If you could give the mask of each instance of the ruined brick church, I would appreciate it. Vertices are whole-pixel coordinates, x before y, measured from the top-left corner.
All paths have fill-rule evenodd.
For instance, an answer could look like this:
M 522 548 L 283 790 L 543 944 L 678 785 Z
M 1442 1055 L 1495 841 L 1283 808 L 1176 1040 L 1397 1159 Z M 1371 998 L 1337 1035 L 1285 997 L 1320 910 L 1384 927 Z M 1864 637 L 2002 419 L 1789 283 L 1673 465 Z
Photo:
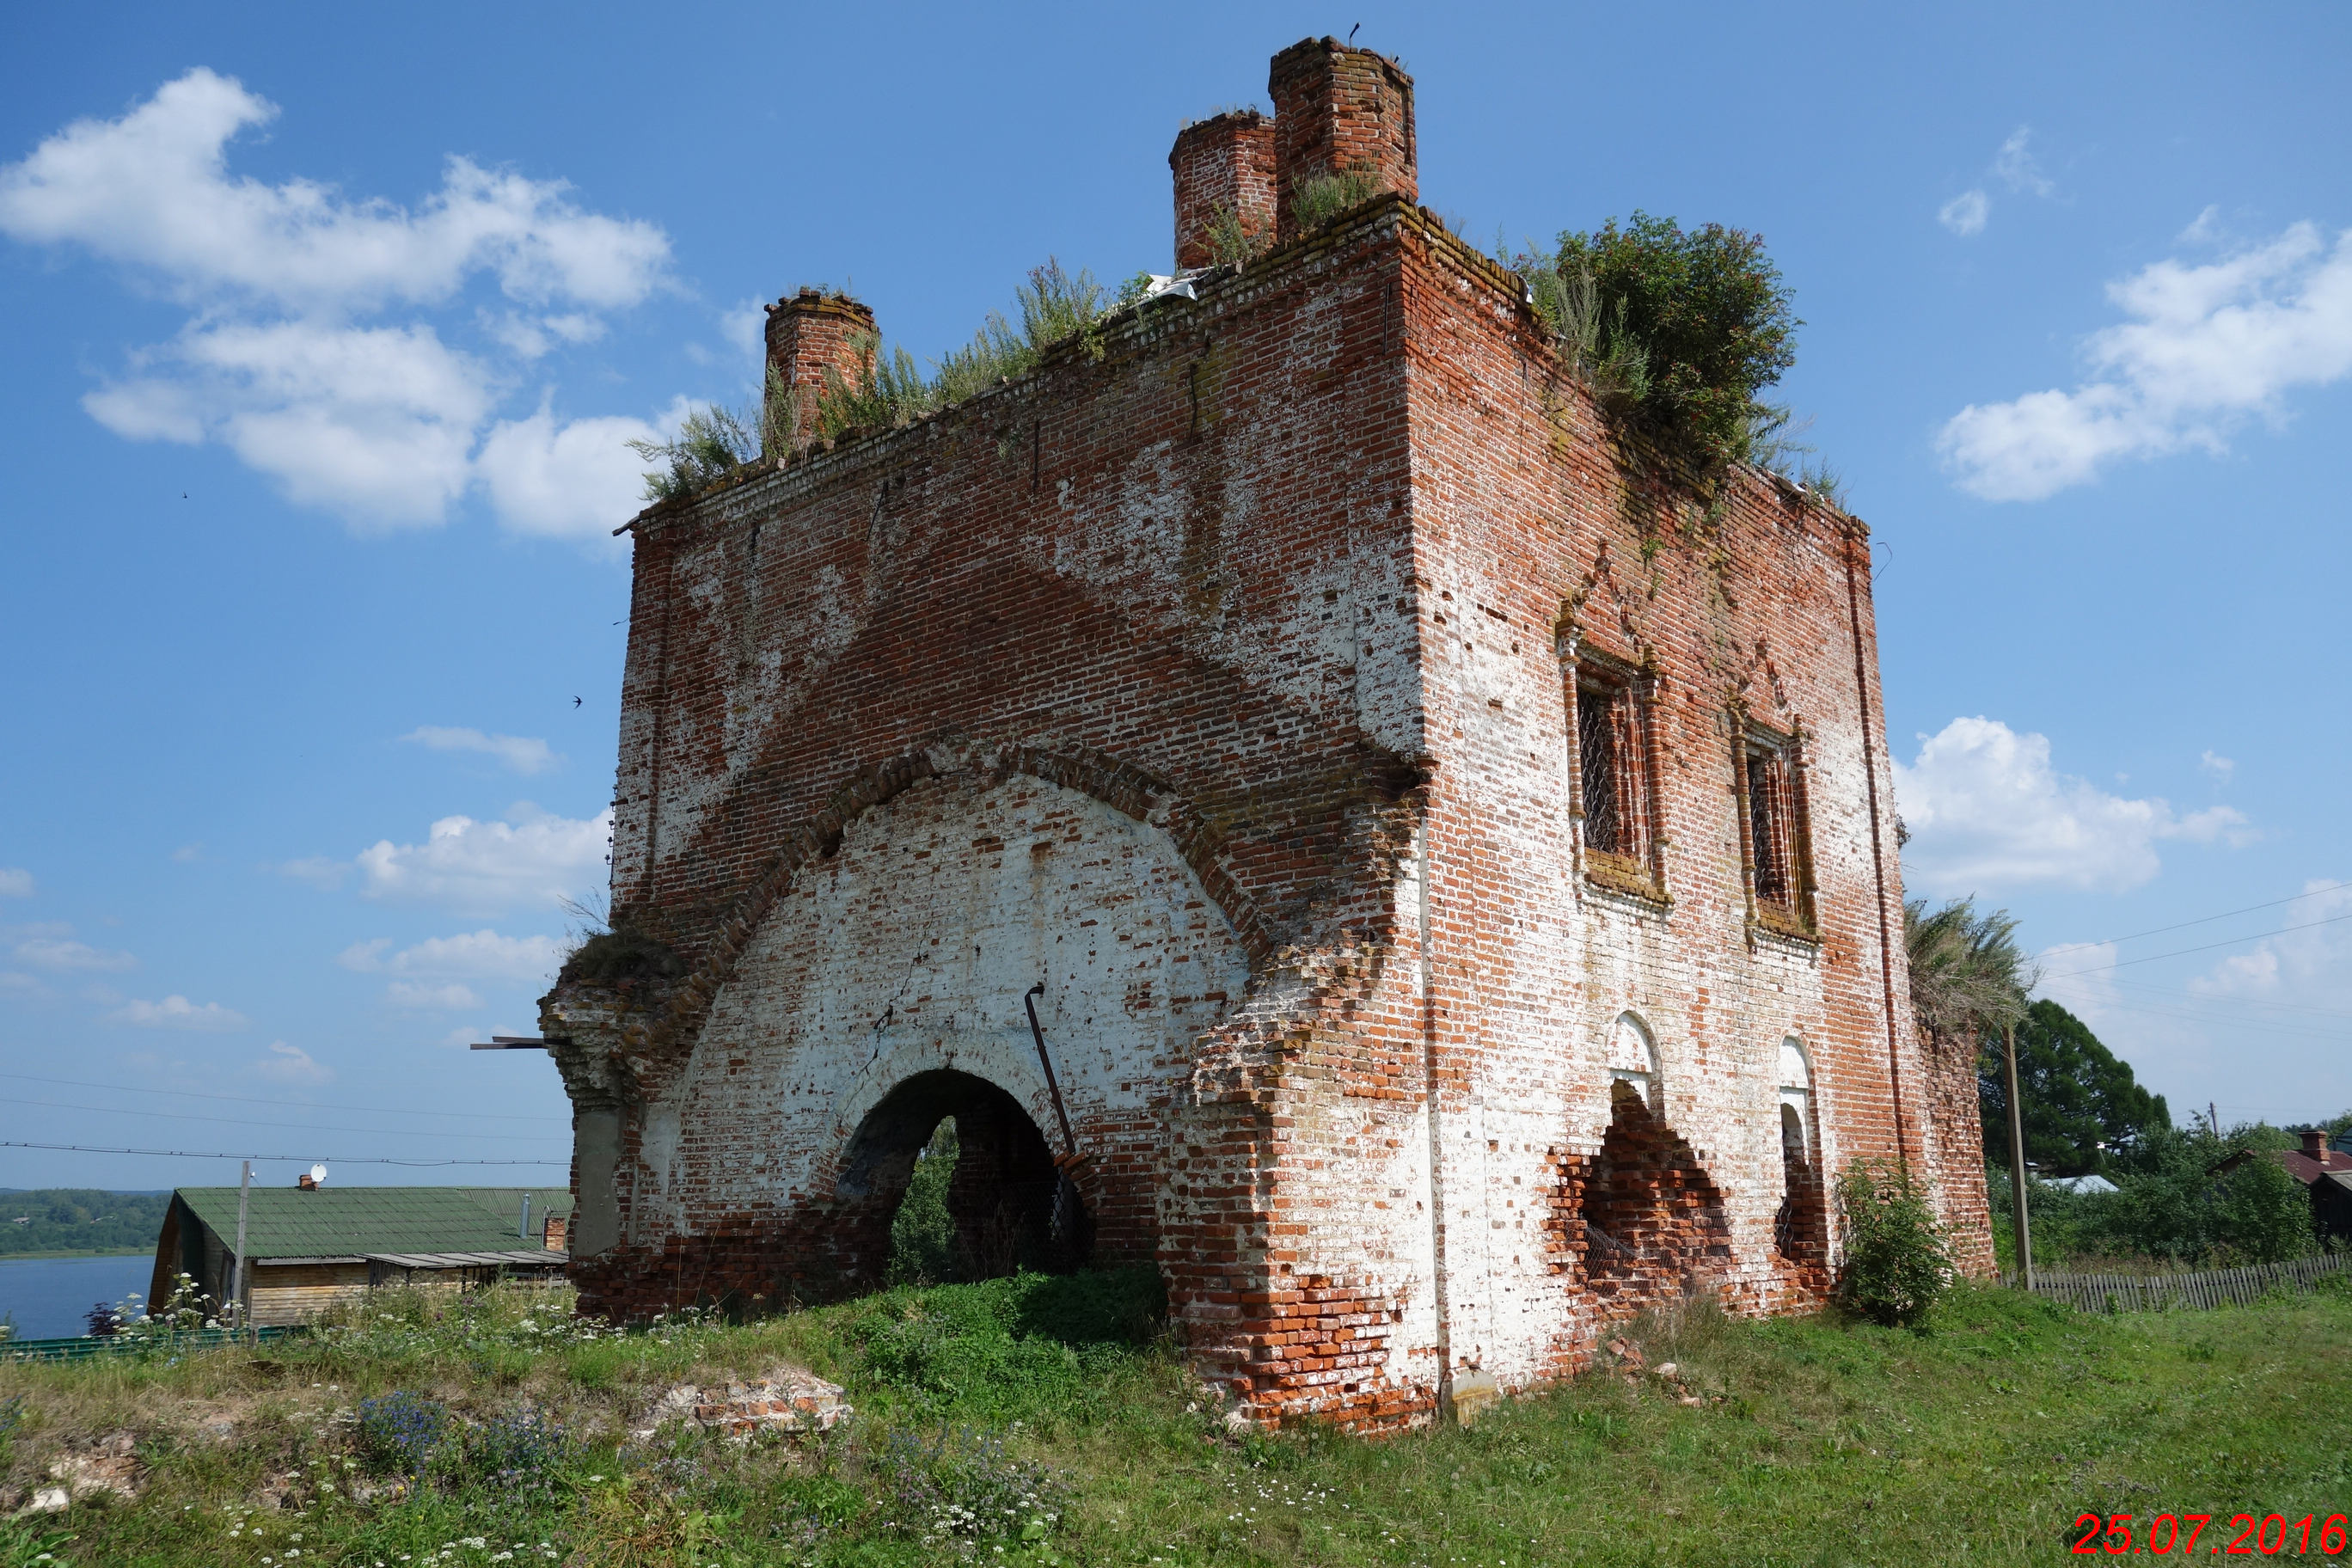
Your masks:
M 1517 279 L 1418 207 L 1412 81 L 1392 60 L 1323 38 L 1274 58 L 1271 119 L 1245 110 L 1187 126 L 1174 143 L 1176 274 L 1033 371 L 908 426 L 782 448 L 636 521 L 612 868 L 614 921 L 664 956 L 634 974 L 566 973 L 541 1019 L 576 1111 L 574 1274 L 587 1310 L 633 1315 L 694 1301 L 772 1306 L 877 1284 L 917 1153 L 950 1116 L 961 1140 L 948 1201 L 966 1256 L 998 1267 L 1156 1264 L 1189 1356 L 1254 1417 L 1395 1426 L 1578 1370 L 1613 1320 L 1700 1289 L 1747 1313 L 1814 1304 L 1831 1286 L 1838 1242 L 1826 1183 L 1855 1157 L 1899 1156 L 1927 1174 L 1973 1268 L 1988 1260 L 1972 1063 L 1940 1060 L 1911 1024 L 1865 527 L 1814 492 L 1739 468 L 1697 531 L 1626 503 L 1633 479 L 1613 427 L 1558 360 Z M 875 321 L 856 300 L 806 289 L 769 308 L 772 384 L 807 390 L 855 371 Z M 1386 193 L 1306 232 L 1292 202 L 1303 180 L 1365 170 Z M 1234 230 L 1263 240 L 1245 262 L 1211 265 Z

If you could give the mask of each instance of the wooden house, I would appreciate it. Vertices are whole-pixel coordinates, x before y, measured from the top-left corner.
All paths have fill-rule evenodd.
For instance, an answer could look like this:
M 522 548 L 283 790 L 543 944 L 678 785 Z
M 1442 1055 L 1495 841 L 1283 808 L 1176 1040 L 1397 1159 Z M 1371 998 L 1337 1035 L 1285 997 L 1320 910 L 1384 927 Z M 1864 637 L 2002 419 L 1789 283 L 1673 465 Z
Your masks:
M 573 1200 L 565 1188 L 273 1187 L 249 1189 L 246 1217 L 247 1321 L 261 1326 L 296 1324 L 386 1283 L 428 1283 L 464 1287 L 503 1277 L 560 1279 L 568 1261 L 563 1243 Z M 215 1302 L 229 1300 L 238 1226 L 239 1188 L 180 1188 L 173 1194 L 158 1238 L 149 1300 L 169 1300 L 176 1276 L 184 1271 Z

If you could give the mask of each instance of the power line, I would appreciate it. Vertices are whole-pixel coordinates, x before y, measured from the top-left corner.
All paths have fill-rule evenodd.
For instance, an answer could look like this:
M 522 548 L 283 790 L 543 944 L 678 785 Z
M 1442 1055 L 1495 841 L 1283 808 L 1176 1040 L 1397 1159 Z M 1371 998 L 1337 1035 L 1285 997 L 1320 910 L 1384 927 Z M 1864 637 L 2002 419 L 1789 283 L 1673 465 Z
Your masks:
M 2183 997 L 2221 1007 L 2261 1007 L 2315 1015 L 2331 1018 L 2352 1018 L 2352 1011 L 2251 996 L 2208 996 L 2202 994 L 2127 979 L 2116 979 L 2107 983 L 2120 988 L 2165 995 Z
M 236 1118 L 225 1118 L 123 1108 L 99 1107 L 34 1100 L 12 1102 L 19 1106 L 84 1110 L 110 1116 L 130 1115 L 156 1119 L 186 1120 L 222 1125 L 264 1127 L 310 1131 L 333 1131 L 403 1137 L 424 1137 L 506 1142 L 554 1138 L 555 1134 L 454 1132 L 432 1131 L 412 1129 L 392 1130 L 363 1127 L 347 1127 Z
M 2163 933 L 2300 900 L 2352 887 L 2352 882 L 2336 882 L 2291 896 L 2170 925 L 2095 942 L 2062 943 L 2048 951 L 2060 952 L 2071 948 L 2106 945 Z
M 243 1097 L 67 1079 L 0 1072 L 0 1079 L 127 1092 L 265 1105 L 287 1109 L 313 1109 L 345 1110 L 418 1116 L 444 1116 L 479 1120 L 506 1120 L 558 1122 L 568 1121 L 567 1118 L 531 1116 L 516 1113 L 477 1113 L 435 1110 L 412 1110 L 398 1108 L 352 1105 L 329 1102 L 293 1102 L 253 1097 Z
M 258 1161 L 305 1163 L 319 1160 L 317 1153 L 299 1155 L 267 1155 L 152 1149 L 101 1147 L 0 1140 L 0 1148 L 10 1148 L 205 1159 L 231 1160 L 253 1159 Z M 469 1159 L 407 1159 L 330 1155 L 326 1157 L 341 1164 L 377 1164 L 410 1167 L 440 1166 L 525 1166 L 543 1168 L 567 1168 L 570 1162 Z
M 2237 945 L 2249 942 L 2352 920 L 2352 911 L 2281 929 L 2276 931 L 2241 937 L 2102 965 L 2043 975 L 2044 980 L 2102 973 L 2117 968 Z
M 2100 1003 L 2101 1011 L 2112 1011 L 2179 1021 L 2214 1030 L 2227 1030 L 2233 1033 L 2340 1043 L 2345 1038 L 2342 1031 L 2326 1032 L 2258 1021 L 2219 1017 L 2185 1009 L 2126 1000 L 2117 1000 Z

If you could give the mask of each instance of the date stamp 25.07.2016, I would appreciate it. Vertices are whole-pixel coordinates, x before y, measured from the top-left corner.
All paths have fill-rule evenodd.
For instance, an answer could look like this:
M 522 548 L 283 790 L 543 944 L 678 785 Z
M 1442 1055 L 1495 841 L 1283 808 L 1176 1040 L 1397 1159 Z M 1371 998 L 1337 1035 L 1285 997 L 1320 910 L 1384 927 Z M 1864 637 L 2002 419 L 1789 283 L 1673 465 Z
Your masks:
M 2204 1544 L 2208 1554 L 2276 1555 L 2291 1548 L 2293 1556 L 2312 1555 L 2315 1544 L 2320 1556 L 2338 1556 L 2352 1543 L 2352 1529 L 2345 1513 L 2308 1514 L 2292 1522 L 2282 1513 L 2237 1513 Z M 2081 1532 L 2071 1546 L 2073 1554 L 2193 1553 L 2213 1514 L 2159 1512 L 2139 1528 L 2134 1515 L 2084 1513 L 2076 1518 L 2072 1528 Z

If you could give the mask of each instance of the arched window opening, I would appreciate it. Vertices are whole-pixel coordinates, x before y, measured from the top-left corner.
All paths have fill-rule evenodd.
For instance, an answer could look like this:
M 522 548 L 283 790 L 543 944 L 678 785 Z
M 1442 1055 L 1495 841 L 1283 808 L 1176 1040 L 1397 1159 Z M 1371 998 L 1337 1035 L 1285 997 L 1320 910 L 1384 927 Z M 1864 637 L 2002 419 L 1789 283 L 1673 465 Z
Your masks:
M 1724 1197 L 1701 1167 L 1693 1149 L 1655 1112 L 1632 1072 L 1620 1076 L 1612 1066 L 1611 1121 L 1599 1153 L 1585 1165 L 1574 1201 L 1586 1282 L 1609 1319 L 1628 1317 L 1652 1304 L 1685 1296 L 1728 1272 L 1732 1256 Z
M 1612 1026 L 1608 1046 L 1608 1062 L 1612 1086 L 1627 1086 L 1651 1112 L 1663 1115 L 1661 1061 L 1654 1039 L 1647 1026 L 1633 1013 L 1622 1013 Z
M 1803 1270 L 1825 1273 L 1828 1259 L 1826 1195 L 1813 1121 L 1812 1088 L 1809 1058 L 1802 1043 L 1792 1037 L 1784 1040 L 1780 1050 L 1779 1124 L 1784 1193 L 1774 1221 L 1774 1250 L 1783 1263 Z
M 871 1279 L 926 1278 L 940 1281 L 994 1279 L 1020 1271 L 1068 1272 L 1084 1266 L 1090 1249 L 1091 1223 L 1077 1194 L 1061 1176 L 1037 1124 L 1011 1095 L 992 1083 L 964 1072 L 940 1070 L 918 1074 L 898 1086 L 868 1114 L 851 1142 L 835 1189 L 857 1232 L 856 1271 Z

